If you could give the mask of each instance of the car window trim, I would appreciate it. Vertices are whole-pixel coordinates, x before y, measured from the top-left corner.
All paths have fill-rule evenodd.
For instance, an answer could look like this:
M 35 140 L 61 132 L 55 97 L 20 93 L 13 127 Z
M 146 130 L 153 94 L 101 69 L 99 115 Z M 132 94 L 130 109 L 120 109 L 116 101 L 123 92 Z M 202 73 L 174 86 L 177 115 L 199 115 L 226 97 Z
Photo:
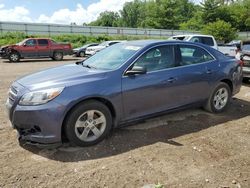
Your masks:
M 25 41 L 25 44 L 30 47 L 37 46 L 37 40 L 35 39 L 27 39 L 29 40 Z M 35 41 L 34 45 L 27 45 L 27 41 L 28 41 L 31 40 Z
M 153 46 L 149 48 L 144 52 L 139 55 L 125 70 L 123 73 L 123 76 L 121 77 L 126 77 L 129 75 L 126 75 L 126 73 L 131 66 L 141 57 L 149 51 L 153 49 L 153 48 L 165 46 L 170 46 L 170 45 L 174 47 L 176 44 L 159 44 L 154 46 Z M 176 64 L 175 59 L 175 49 L 173 49 L 174 60 L 174 64 Z M 168 69 L 170 68 L 166 68 L 164 69 L 160 69 L 163 70 Z M 146 72 L 148 73 L 153 72 L 155 71 L 149 71 L 151 72 Z M 158 71 L 160 70 L 155 70 Z
M 160 47 L 168 45 L 172 45 L 174 47 L 174 46 L 178 47 L 180 45 L 186 45 L 198 47 L 204 50 L 212 56 L 213 60 L 211 60 L 204 62 L 196 64 L 192 64 L 188 65 L 178 66 L 170 68 L 166 68 L 159 70 L 152 71 L 145 73 L 148 74 L 153 73 L 161 71 L 176 69 L 178 69 L 184 67 L 190 66 L 199 65 L 207 63 L 209 63 L 213 62 L 217 60 L 217 58 L 202 46 L 197 45 L 193 44 L 185 44 L 181 43 L 178 43 L 174 44 L 160 44 L 153 46 L 148 49 L 143 53 L 138 56 L 125 70 L 122 75 L 122 78 L 128 77 L 128 75 L 126 75 L 126 73 L 131 66 L 142 56 L 150 50 L 156 47 Z M 174 49 L 174 59 L 176 65 L 175 48 Z
M 217 58 L 205 48 L 204 47 L 192 44 L 177 44 L 177 47 L 181 45 L 193 46 L 198 47 L 204 50 L 210 55 L 212 55 L 210 56 L 214 59 L 212 60 L 207 61 L 205 62 L 201 62 L 203 63 L 210 62 L 208 61 L 213 61 L 217 60 Z M 201 64 L 200 62 L 199 64 Z M 210 48 L 211 48 L 211 47 L 210 46 Z

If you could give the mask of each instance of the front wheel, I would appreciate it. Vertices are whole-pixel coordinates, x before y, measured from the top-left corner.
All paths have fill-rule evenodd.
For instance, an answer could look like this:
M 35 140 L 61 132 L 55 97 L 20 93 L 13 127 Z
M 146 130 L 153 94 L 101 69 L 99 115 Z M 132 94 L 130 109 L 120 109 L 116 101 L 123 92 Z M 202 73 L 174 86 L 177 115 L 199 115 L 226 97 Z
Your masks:
M 20 61 L 20 57 L 19 53 L 15 52 L 11 52 L 9 55 L 9 61 L 12 62 L 19 62 Z
M 208 100 L 205 106 L 205 109 L 210 112 L 217 113 L 223 112 L 227 107 L 230 101 L 231 97 L 231 90 L 227 83 L 220 82 L 215 88 L 212 94 Z
M 65 127 L 65 132 L 67 137 L 70 142 L 79 146 L 88 146 L 93 145 L 101 141 L 107 136 L 111 129 L 112 125 L 112 117 L 110 112 L 108 108 L 103 103 L 96 101 L 87 101 L 76 107 L 70 114 L 66 120 Z

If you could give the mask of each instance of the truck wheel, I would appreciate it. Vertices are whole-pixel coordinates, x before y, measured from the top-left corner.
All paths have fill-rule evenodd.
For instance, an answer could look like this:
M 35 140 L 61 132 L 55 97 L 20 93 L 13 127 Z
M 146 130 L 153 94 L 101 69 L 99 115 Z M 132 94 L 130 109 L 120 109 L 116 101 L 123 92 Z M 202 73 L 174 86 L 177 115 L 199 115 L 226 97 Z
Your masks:
M 224 111 L 227 107 L 230 101 L 231 97 L 231 90 L 228 85 L 228 84 L 221 82 L 215 88 L 213 92 L 207 101 L 207 102 L 204 108 L 208 111 L 214 113 L 219 113 Z
M 82 103 L 82 105 L 79 105 L 70 113 L 65 122 L 65 128 L 64 130 L 66 134 L 67 138 L 70 142 L 79 146 L 88 146 L 96 144 L 101 141 L 107 136 L 110 131 L 112 127 L 112 117 L 110 111 L 107 106 L 102 103 L 97 101 L 92 100 Z
M 19 62 L 20 60 L 20 56 L 18 52 L 11 52 L 9 55 L 9 61 L 12 62 Z
M 63 58 L 63 53 L 61 52 L 54 52 L 52 59 L 57 61 L 61 61 Z

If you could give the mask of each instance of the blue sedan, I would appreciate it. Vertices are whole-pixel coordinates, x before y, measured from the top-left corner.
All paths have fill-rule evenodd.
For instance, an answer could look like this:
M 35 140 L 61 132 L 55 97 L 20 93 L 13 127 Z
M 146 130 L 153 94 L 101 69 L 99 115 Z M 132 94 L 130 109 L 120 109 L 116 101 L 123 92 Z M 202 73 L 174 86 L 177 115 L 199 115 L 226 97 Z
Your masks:
M 192 105 L 201 106 L 209 112 L 218 113 L 223 111 L 228 107 L 231 97 L 240 91 L 242 76 L 242 62 L 235 59 L 230 59 L 218 51 L 202 44 L 178 41 L 131 41 L 114 45 L 99 52 L 87 60 L 46 70 L 21 78 L 13 83 L 9 91 L 9 96 L 6 103 L 10 121 L 19 134 L 19 138 L 29 143 L 50 144 L 62 142 L 62 138 L 66 137 L 71 143 L 81 146 L 87 146 L 95 144 L 104 139 L 112 129 L 130 122 L 143 119 Z

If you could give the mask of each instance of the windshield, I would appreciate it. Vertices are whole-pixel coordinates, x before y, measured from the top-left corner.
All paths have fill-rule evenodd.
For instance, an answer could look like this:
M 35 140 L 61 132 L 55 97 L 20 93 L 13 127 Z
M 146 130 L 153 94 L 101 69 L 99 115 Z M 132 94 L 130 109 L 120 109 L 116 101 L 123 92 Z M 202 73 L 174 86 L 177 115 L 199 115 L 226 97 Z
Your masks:
M 120 66 L 137 52 L 137 51 L 142 48 L 140 46 L 136 46 L 123 43 L 119 43 L 112 46 L 98 52 L 96 54 L 84 61 L 84 65 L 86 65 L 90 67 L 98 69 L 113 70 L 119 67 Z
M 109 43 L 105 41 L 106 42 L 102 42 L 101 44 L 98 45 L 101 46 L 107 46 Z
M 89 44 L 87 44 L 80 47 L 81 48 L 85 48 L 89 47 Z
M 245 44 L 244 46 L 243 44 L 242 50 L 245 51 L 250 51 L 250 44 Z
M 21 46 L 22 45 L 29 39 L 24 39 L 24 40 L 16 44 L 17 45 Z

